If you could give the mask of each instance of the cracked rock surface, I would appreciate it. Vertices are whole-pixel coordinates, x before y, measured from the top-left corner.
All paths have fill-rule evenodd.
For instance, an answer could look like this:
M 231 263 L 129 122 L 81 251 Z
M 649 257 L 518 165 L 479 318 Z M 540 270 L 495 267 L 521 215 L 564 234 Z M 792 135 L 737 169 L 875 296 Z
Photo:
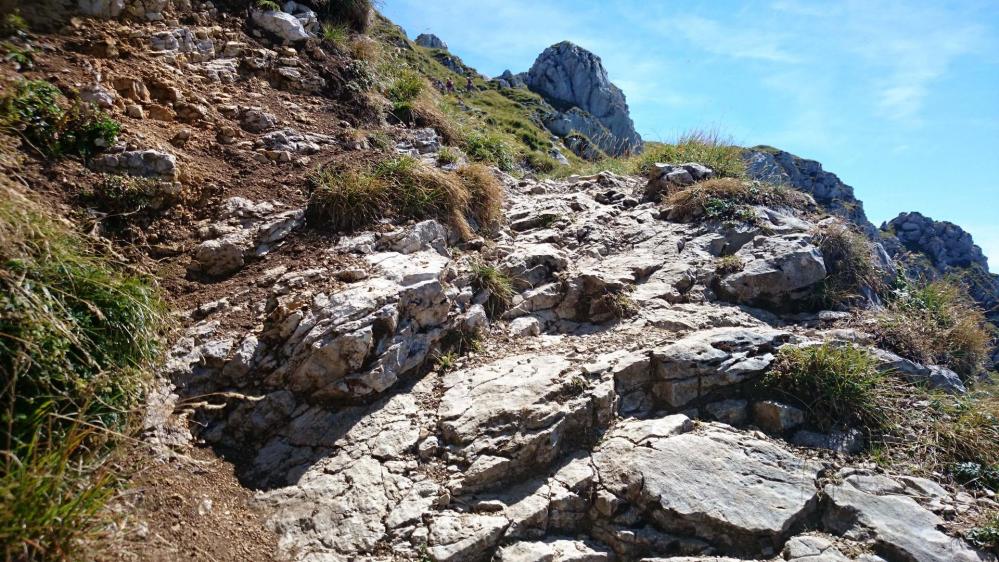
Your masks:
M 238 451 L 240 478 L 253 488 L 285 555 L 294 560 L 583 561 L 638 560 L 983 561 L 991 558 L 941 530 L 941 514 L 954 502 L 947 491 L 849 468 L 849 460 L 826 449 L 848 450 L 862 435 L 826 435 L 800 422 L 780 396 L 758 396 L 753 385 L 768 371 L 779 348 L 847 338 L 834 324 L 848 313 L 786 313 L 827 275 L 813 236 L 814 218 L 760 210 L 762 225 L 671 222 L 653 202 L 641 202 L 644 180 L 604 174 L 556 180 L 504 178 L 507 223 L 488 243 L 462 245 L 442 223 L 432 221 L 342 236 L 322 251 L 353 264 L 346 269 L 312 264 L 266 272 L 257 282 L 267 297 L 206 308 L 171 353 L 168 372 L 185 395 L 222 392 L 234 398 L 197 418 L 200 437 L 222 451 Z M 227 253 L 197 248 L 194 257 L 206 273 L 236 271 L 298 229 L 299 211 L 282 211 L 264 202 L 230 201 L 219 221 L 205 227 L 206 242 L 230 241 L 235 249 Z M 486 262 L 510 278 L 514 294 L 504 310 L 492 310 L 489 290 L 476 281 L 473 264 Z M 214 310 L 244 310 L 255 319 L 255 329 L 222 328 Z M 720 256 L 740 255 L 747 266 L 740 272 L 718 272 Z M 932 380 L 930 366 L 913 365 L 900 375 Z M 761 423 L 764 410 L 781 423 Z M 784 438 L 825 451 L 792 446 Z

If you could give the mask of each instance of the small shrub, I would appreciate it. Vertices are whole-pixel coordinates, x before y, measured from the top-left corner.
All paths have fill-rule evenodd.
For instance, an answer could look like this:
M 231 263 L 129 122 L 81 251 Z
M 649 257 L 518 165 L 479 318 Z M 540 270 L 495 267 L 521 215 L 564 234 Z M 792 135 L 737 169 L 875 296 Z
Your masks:
M 459 162 L 459 154 L 452 148 L 444 146 L 438 152 L 436 161 L 438 165 L 444 166 L 456 164 Z
M 155 179 L 116 175 L 104 175 L 100 181 L 95 184 L 94 188 L 84 191 L 81 195 L 84 202 L 94 205 L 104 211 L 116 213 L 133 213 L 149 207 L 153 205 L 157 186 Z
M 484 228 L 495 229 L 501 224 L 503 217 L 504 191 L 501 183 L 489 168 L 481 164 L 471 164 L 462 167 L 457 171 L 470 196 L 471 212 L 479 224 Z
M 849 304 L 861 298 L 865 290 L 878 294 L 883 294 L 885 287 L 883 279 L 884 272 L 874 264 L 874 246 L 865 236 L 843 224 L 836 224 L 822 229 L 817 233 L 819 247 L 828 273 L 820 292 L 820 299 L 823 305 Z
M 345 26 L 326 23 L 322 25 L 322 39 L 340 51 L 346 51 L 350 45 L 350 32 Z
M 999 554 L 999 511 L 994 511 L 986 517 L 982 523 L 970 532 L 969 538 L 981 546 L 990 549 L 995 553 Z
M 886 429 L 892 424 L 883 394 L 889 387 L 888 380 L 878 369 L 878 361 L 868 352 L 855 346 L 824 344 L 805 347 L 786 346 L 780 349 L 771 369 L 762 381 L 765 386 L 783 393 L 803 406 L 813 423 L 824 430 L 858 425 L 873 433 Z
M 703 181 L 669 194 L 665 202 L 670 211 L 668 216 L 672 220 L 687 221 L 700 218 L 716 220 L 739 220 L 745 222 L 753 222 L 756 216 L 748 206 L 757 205 L 779 208 L 805 209 L 812 201 L 808 195 L 787 187 L 752 181 L 752 182 L 730 178 L 720 178 Z
M 678 164 L 694 162 L 709 166 L 720 178 L 744 178 L 746 174 L 746 166 L 742 156 L 743 149 L 722 138 L 716 131 L 693 131 L 681 135 L 674 143 L 658 144 L 649 144 L 643 154 L 638 157 L 635 166 L 635 172 L 646 176 L 655 163 L 665 163 Z
M 743 270 L 745 266 L 741 258 L 735 255 L 720 257 L 716 263 L 716 273 L 723 275 L 739 272 Z
M 11 43 L 5 42 L 1 44 L 5 55 L 5 59 L 18 65 L 20 70 L 29 70 L 33 68 L 34 64 L 34 58 L 30 49 L 22 49 Z
M 464 142 L 464 149 L 469 158 L 475 161 L 492 163 L 504 171 L 512 171 L 514 167 L 514 160 L 513 153 L 506 141 L 499 135 L 492 133 L 484 133 L 476 131 L 468 134 Z
M 959 462 L 951 466 L 950 472 L 956 481 L 968 487 L 996 490 L 999 490 L 999 467 L 993 466 L 985 466 L 976 462 Z
M 18 131 L 27 144 L 43 155 L 50 158 L 66 155 L 77 155 L 86 158 L 115 143 L 121 130 L 120 124 L 102 112 L 86 104 L 76 103 L 66 110 L 60 105 L 65 99 L 56 87 L 44 81 L 21 81 L 14 90 L 0 101 L 0 124 Z
M 970 298 L 962 285 L 953 280 L 939 280 L 920 287 L 904 286 L 897 292 L 885 311 L 880 312 L 873 320 L 871 330 L 878 345 L 918 362 L 947 366 L 966 379 L 982 372 L 988 361 L 994 331 L 981 308 Z
M 479 290 L 485 290 L 489 292 L 489 299 L 486 307 L 490 317 L 496 317 L 509 307 L 515 294 L 513 280 L 497 267 L 479 262 L 471 263 L 471 270 L 474 277 L 473 285 Z

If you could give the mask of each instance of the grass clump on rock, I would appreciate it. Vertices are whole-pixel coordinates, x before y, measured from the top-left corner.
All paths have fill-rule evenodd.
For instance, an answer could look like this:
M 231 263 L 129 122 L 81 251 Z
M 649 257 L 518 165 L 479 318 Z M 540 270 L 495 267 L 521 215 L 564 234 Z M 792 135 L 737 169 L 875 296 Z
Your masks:
M 509 308 L 516 293 L 512 278 L 496 266 L 474 261 L 471 265 L 471 270 L 473 277 L 473 284 L 476 289 L 487 291 L 489 295 L 486 308 L 490 316 L 494 318 Z
M 467 217 L 493 219 L 501 213 L 502 193 L 478 171 L 467 171 L 461 174 L 450 173 L 430 167 L 409 156 L 398 156 L 372 162 L 336 164 L 320 170 L 311 177 L 312 191 L 306 211 L 307 220 L 315 226 L 340 231 L 350 231 L 367 226 L 383 218 L 402 220 L 436 218 L 448 222 L 462 238 L 470 238 L 472 234 Z
M 117 435 L 128 430 L 145 386 L 145 373 L 158 356 L 163 307 L 154 287 L 146 280 L 91 249 L 91 245 L 11 187 L 0 185 L 0 379 L 0 435 L 5 453 L 0 459 L 0 545 L 5 559 L 76 559 L 80 541 L 101 531 L 103 506 L 113 494 L 116 476 L 108 459 Z
M 923 363 L 946 366 L 966 379 L 982 373 L 987 363 L 994 332 L 981 308 L 969 297 L 964 287 L 959 282 L 943 279 L 920 286 L 904 285 L 896 294 L 885 311 L 880 311 L 872 321 L 870 328 L 878 345 L 910 359 Z
M 822 344 L 804 347 L 786 346 L 780 349 L 773 365 L 763 381 L 764 386 L 783 394 L 800 404 L 814 424 L 823 430 L 845 427 L 861 426 L 870 432 L 882 432 L 893 424 L 885 398 L 886 393 L 891 391 L 890 380 L 879 370 L 877 360 L 866 350 L 850 345 Z
M 700 163 L 712 169 L 719 178 L 746 178 L 746 166 L 743 156 L 743 149 L 723 138 L 717 132 L 698 130 L 683 134 L 673 143 L 647 143 L 646 149 L 637 159 L 634 165 L 634 171 L 642 175 L 647 175 L 655 163 L 680 164 L 690 162 Z
M 811 197 L 789 187 L 732 178 L 715 178 L 696 183 L 688 187 L 671 192 L 666 198 L 665 204 L 669 211 L 669 220 L 689 221 L 698 219 L 725 220 L 738 220 L 744 222 L 754 222 L 755 214 L 750 207 L 756 205 L 778 208 L 804 209 L 812 203 Z
M 819 229 L 817 233 L 818 243 L 828 274 L 820 291 L 820 299 L 824 306 L 847 305 L 863 298 L 866 291 L 877 296 L 885 292 L 884 271 L 876 265 L 873 245 L 864 235 L 846 225 L 838 223 Z

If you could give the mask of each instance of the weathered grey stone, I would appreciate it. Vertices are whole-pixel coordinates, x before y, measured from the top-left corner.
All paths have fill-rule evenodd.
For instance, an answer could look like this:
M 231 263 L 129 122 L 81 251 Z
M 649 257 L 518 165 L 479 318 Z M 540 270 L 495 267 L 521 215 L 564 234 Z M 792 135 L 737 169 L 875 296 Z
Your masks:
M 464 491 L 479 489 L 523 474 L 529 469 L 543 469 L 572 444 L 584 444 L 595 439 L 595 432 L 608 424 L 613 414 L 614 392 L 610 380 L 591 380 L 583 375 L 569 372 L 570 363 L 563 357 L 541 355 L 511 357 L 468 371 L 457 371 L 446 376 L 443 384 L 445 391 L 438 411 L 443 437 L 469 466 L 454 485 Z
M 161 151 L 149 149 L 101 155 L 91 159 L 89 164 L 92 169 L 104 172 L 116 172 L 145 177 L 156 177 L 166 179 L 174 179 L 178 176 L 177 160 L 174 155 Z
M 426 48 L 435 49 L 447 50 L 448 48 L 447 44 L 436 35 L 427 33 L 424 33 L 417 36 L 414 42 L 418 45 Z
M 660 435 L 653 420 L 621 422 L 605 438 L 593 453 L 593 463 L 599 473 L 602 486 L 663 530 L 707 540 L 724 552 L 741 555 L 759 555 L 766 547 L 777 548 L 815 510 L 819 465 L 798 458 L 775 444 L 751 438 L 723 426 L 710 426 L 698 431 Z M 616 514 L 625 514 L 626 505 L 615 509 Z
M 804 422 L 804 412 L 797 408 L 779 402 L 767 400 L 753 403 L 753 416 L 755 424 L 765 431 L 772 433 L 781 434 L 800 425 Z
M 722 423 L 734 426 L 739 426 L 745 424 L 748 418 L 748 402 L 744 400 L 730 399 L 717 402 L 713 402 L 708 404 L 704 407 L 705 411 L 714 419 Z
M 782 236 L 758 236 L 734 254 L 744 263 L 742 270 L 723 277 L 720 284 L 720 290 L 725 297 L 744 303 L 756 303 L 763 301 L 778 304 L 787 299 L 792 299 L 824 279 L 827 273 L 821 253 L 812 243 L 810 235 L 804 234 L 793 234 Z
M 615 559 L 613 553 L 582 541 L 567 539 L 548 539 L 543 541 L 524 541 L 501 547 L 497 552 L 493 560 L 497 562 L 609 562 Z
M 254 9 L 251 12 L 251 20 L 259 27 L 278 36 L 288 42 L 294 43 L 304 41 L 308 39 L 310 35 L 306 30 L 301 20 L 290 14 L 282 11 Z
M 954 372 L 944 367 L 936 366 L 925 366 L 882 349 L 870 348 L 870 351 L 879 362 L 879 368 L 887 372 L 898 375 L 912 383 L 921 384 L 933 389 L 943 390 L 952 394 L 965 394 L 967 390 L 959 376 Z
M 919 562 L 983 562 L 990 559 L 989 555 L 977 551 L 959 539 L 948 537 L 938 529 L 943 522 L 938 516 L 922 507 L 911 498 L 907 496 L 883 492 L 883 488 L 871 491 L 883 493 L 870 493 L 863 491 L 853 483 L 847 481 L 841 484 L 828 484 L 824 490 L 831 506 L 823 518 L 823 523 L 829 531 L 860 540 L 870 538 L 876 552 L 892 560 L 911 560 Z
M 639 151 L 642 146 L 642 141 L 631 120 L 623 92 L 611 83 L 599 57 L 569 42 L 563 42 L 547 48 L 537 59 L 525 79 L 529 88 L 560 106 L 575 106 L 581 113 L 564 112 L 554 119 L 548 119 L 545 124 L 561 136 L 566 136 L 574 130 L 582 132 L 592 139 L 608 154 L 617 155 Z M 588 126 L 575 121 L 584 120 L 588 115 L 594 119 L 593 125 Z M 559 119 L 570 121 L 570 126 L 559 126 Z

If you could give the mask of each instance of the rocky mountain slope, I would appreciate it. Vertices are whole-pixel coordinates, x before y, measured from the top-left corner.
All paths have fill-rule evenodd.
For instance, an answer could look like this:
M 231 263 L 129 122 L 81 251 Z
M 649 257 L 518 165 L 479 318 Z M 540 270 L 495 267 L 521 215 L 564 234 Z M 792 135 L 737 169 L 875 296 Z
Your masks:
M 78 559 L 136 560 L 732 561 L 994 561 L 999 463 L 999 408 L 988 384 L 992 339 L 983 312 L 943 277 L 978 274 L 972 295 L 985 306 L 997 301 L 995 278 L 967 233 L 916 214 L 904 215 L 879 229 L 869 223 L 851 188 L 816 163 L 767 147 L 745 149 L 691 140 L 704 161 L 619 159 L 643 148 L 621 91 L 609 82 L 599 58 L 567 42 L 548 48 L 527 74 L 474 79 L 471 92 L 439 92 L 431 83 L 473 74 L 436 36 L 412 42 L 397 27 L 351 2 L 253 3 L 150 0 L 80 1 L 23 11 L 33 28 L 9 30 L 4 83 L 3 189 L 71 221 L 86 239 L 156 280 L 172 316 L 130 459 L 130 492 L 109 499 L 96 548 Z M 96 111 L 117 123 L 78 154 L 42 152 L 29 140 L 41 138 L 26 80 L 50 82 L 72 111 Z M 4 551 L 16 560 L 67 558 L 34 537 Z M 4 253 L 4 283 L 18 265 Z M 712 156 L 734 155 L 736 170 Z

